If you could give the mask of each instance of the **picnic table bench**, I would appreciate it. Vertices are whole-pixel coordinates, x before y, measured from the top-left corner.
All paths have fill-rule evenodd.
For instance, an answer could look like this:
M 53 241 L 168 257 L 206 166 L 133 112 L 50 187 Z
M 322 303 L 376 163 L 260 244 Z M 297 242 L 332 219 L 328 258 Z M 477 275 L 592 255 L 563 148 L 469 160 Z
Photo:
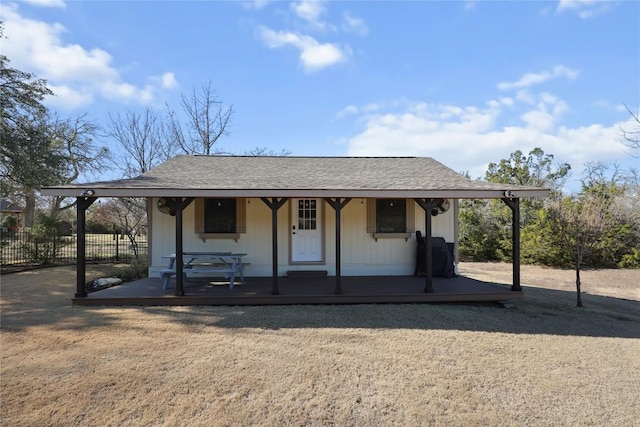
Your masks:
M 183 278 L 186 282 L 188 272 L 204 275 L 216 275 L 223 274 L 225 278 L 229 278 L 229 289 L 233 289 L 236 276 L 239 276 L 240 280 L 244 280 L 244 267 L 250 263 L 242 262 L 242 258 L 248 254 L 244 253 L 218 252 L 183 252 Z M 162 258 L 169 259 L 169 263 L 168 267 L 156 271 L 161 275 L 163 286 L 163 290 L 166 290 L 172 277 L 176 275 L 175 261 L 177 255 L 171 254 Z

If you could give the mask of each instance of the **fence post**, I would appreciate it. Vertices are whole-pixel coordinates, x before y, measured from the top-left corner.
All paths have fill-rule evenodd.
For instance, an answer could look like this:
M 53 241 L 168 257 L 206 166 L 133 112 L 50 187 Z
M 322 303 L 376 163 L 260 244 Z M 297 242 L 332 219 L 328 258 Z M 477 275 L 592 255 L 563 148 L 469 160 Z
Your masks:
M 52 256 L 52 263 L 55 263 L 57 259 L 57 242 L 59 237 L 58 234 L 58 230 L 54 230 L 53 236 L 52 249 L 53 249 Z
M 118 261 L 119 261 L 119 237 L 117 233 L 115 236 L 116 247 L 115 260 Z

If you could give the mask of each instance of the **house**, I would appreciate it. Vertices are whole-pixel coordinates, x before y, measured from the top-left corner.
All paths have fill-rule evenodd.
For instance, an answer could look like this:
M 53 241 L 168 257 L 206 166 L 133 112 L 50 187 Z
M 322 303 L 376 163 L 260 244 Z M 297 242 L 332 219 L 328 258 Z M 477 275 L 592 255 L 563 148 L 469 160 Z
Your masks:
M 11 202 L 7 200 L 0 200 L 0 224 L 10 230 L 15 231 L 22 227 L 23 221 L 24 208 L 20 207 L 18 204 Z
M 278 278 L 294 272 L 324 271 L 328 276 L 335 277 L 337 294 L 341 293 L 341 278 L 351 276 L 412 276 L 416 266 L 416 230 L 425 235 L 428 272 L 433 273 L 431 237 L 442 237 L 452 249 L 453 260 L 457 263 L 458 225 L 458 200 L 463 199 L 501 199 L 512 209 L 514 223 L 514 290 L 519 292 L 519 199 L 527 197 L 547 197 L 549 189 L 473 181 L 431 158 L 421 157 L 288 157 L 226 156 L 178 156 L 136 178 L 45 188 L 43 194 L 78 198 L 78 235 L 83 234 L 86 210 L 98 197 L 143 197 L 148 199 L 150 277 L 167 266 L 165 256 L 187 252 L 226 251 L 247 253 L 245 277 L 272 277 L 274 295 L 279 293 Z M 78 284 L 77 298 L 84 296 L 84 254 L 79 253 Z M 176 296 L 184 295 L 181 257 L 177 257 Z M 432 273 L 425 276 L 425 292 L 431 292 Z M 84 251 L 79 242 L 79 252 Z

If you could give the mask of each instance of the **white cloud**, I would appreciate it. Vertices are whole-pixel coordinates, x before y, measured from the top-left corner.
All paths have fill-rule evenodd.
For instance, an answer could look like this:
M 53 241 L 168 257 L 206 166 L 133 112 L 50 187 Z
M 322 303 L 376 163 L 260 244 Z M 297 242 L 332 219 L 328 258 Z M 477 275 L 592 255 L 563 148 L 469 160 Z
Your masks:
M 2 10 L 7 40 L 3 41 L 3 53 L 11 60 L 14 67 L 26 71 L 32 72 L 40 78 L 45 78 L 56 95 L 50 102 L 60 108 L 72 109 L 88 105 L 95 101 L 96 95 L 112 100 L 118 101 L 148 103 L 152 98 L 154 93 L 161 87 L 170 88 L 172 73 L 167 73 L 156 85 L 148 84 L 141 87 L 124 81 L 120 71 L 112 65 L 113 59 L 110 53 L 102 49 L 96 48 L 88 49 L 78 44 L 69 44 L 62 41 L 67 29 L 59 23 L 50 23 L 24 18 L 20 15 L 16 5 L 8 5 Z
M 474 10 L 477 5 L 478 1 L 479 0 L 466 0 L 465 2 L 464 9 L 468 11 Z
M 498 89 L 505 90 L 527 88 L 533 85 L 539 84 L 554 79 L 562 77 L 572 80 L 578 76 L 579 71 L 571 69 L 562 65 L 554 67 L 551 71 L 545 71 L 537 73 L 528 73 L 523 75 L 518 81 L 512 82 L 502 82 L 497 85 Z
M 312 37 L 291 32 L 283 31 L 275 31 L 265 27 L 260 27 L 259 34 L 263 41 L 271 48 L 277 48 L 289 45 L 298 49 L 300 53 L 300 60 L 305 71 L 312 72 L 346 61 L 350 53 L 349 48 L 343 48 L 338 45 L 329 43 L 320 43 Z
M 55 96 L 49 99 L 48 103 L 56 107 L 66 109 L 77 109 L 89 105 L 93 102 L 93 94 L 88 90 L 81 88 L 77 90 L 65 85 L 53 85 L 49 84 L 49 88 L 54 92 Z
M 540 100 L 534 110 L 528 111 L 521 115 L 521 119 L 525 123 L 527 128 L 538 130 L 544 132 L 550 132 L 554 130 L 557 121 L 561 118 L 562 114 L 568 110 L 567 104 L 553 95 L 548 93 L 543 93 L 539 96 Z
M 243 1 L 242 4 L 245 9 L 251 9 L 260 10 L 267 6 L 267 5 L 273 1 L 274 0 L 255 0 L 251 1 Z
M 165 72 L 161 77 L 162 85 L 162 87 L 169 89 L 172 89 L 177 87 L 178 83 L 175 77 L 174 73 L 169 72 Z
M 346 10 L 343 14 L 343 20 L 342 27 L 345 32 L 352 33 L 362 36 L 367 35 L 369 30 L 364 20 L 360 18 L 356 18 L 351 16 Z
M 337 113 L 336 116 L 338 118 L 343 118 L 350 115 L 357 114 L 359 110 L 355 105 L 348 105 Z
M 589 126 L 569 127 L 560 124 L 563 113 L 569 108 L 565 102 L 549 93 L 533 95 L 537 102 L 533 107 L 509 98 L 487 101 L 484 107 L 415 103 L 398 113 L 381 112 L 371 115 L 356 106 L 349 106 L 348 111 L 361 113 L 365 119 L 363 130 L 348 140 L 348 155 L 357 156 L 430 156 L 459 171 L 469 171 L 472 177 L 483 177 L 488 164 L 508 157 L 510 153 L 520 150 L 526 153 L 538 146 L 561 162 L 567 162 L 573 166 L 574 176 L 579 177 L 585 163 L 589 161 L 612 161 L 621 156 L 622 150 L 619 131 L 621 123 L 616 123 L 610 126 L 595 124 Z M 523 108 L 524 112 L 512 116 L 515 111 Z M 356 124 L 361 119 L 356 116 Z M 508 127 L 501 123 L 511 123 Z
M 290 7 L 298 17 L 302 18 L 314 27 L 320 29 L 326 28 L 326 23 L 320 19 L 326 11 L 325 7 L 322 1 L 318 0 L 301 0 L 297 2 L 291 3 Z
M 44 7 L 49 7 L 66 8 L 66 4 L 64 0 L 22 0 L 23 2 L 31 4 L 35 6 Z
M 615 2 L 611 1 L 593 0 L 559 0 L 556 10 L 559 14 L 566 11 L 575 12 L 580 18 L 585 19 L 591 18 L 609 11 Z
M 512 106 L 514 103 L 513 99 L 509 97 L 501 97 L 503 98 L 489 100 L 487 103 L 488 106 L 495 108 L 502 106 Z

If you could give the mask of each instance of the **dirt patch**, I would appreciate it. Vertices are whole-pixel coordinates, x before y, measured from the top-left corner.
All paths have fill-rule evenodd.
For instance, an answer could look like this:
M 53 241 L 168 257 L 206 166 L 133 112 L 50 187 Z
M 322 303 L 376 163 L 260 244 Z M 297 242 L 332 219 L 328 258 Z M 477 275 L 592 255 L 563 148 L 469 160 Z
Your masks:
M 1 276 L 1 306 L 0 425 L 5 426 L 67 425 L 139 426 L 293 425 L 634 425 L 640 416 L 637 394 L 640 375 L 640 270 L 591 271 L 583 273 L 585 308 L 575 308 L 574 272 L 525 266 L 521 269 L 526 298 L 508 309 L 486 304 L 406 304 L 327 306 L 91 308 L 70 305 L 75 288 L 75 271 L 70 266 Z M 510 265 L 462 263 L 461 273 L 480 279 L 511 283 Z M 105 275 L 92 266 L 87 279 Z

